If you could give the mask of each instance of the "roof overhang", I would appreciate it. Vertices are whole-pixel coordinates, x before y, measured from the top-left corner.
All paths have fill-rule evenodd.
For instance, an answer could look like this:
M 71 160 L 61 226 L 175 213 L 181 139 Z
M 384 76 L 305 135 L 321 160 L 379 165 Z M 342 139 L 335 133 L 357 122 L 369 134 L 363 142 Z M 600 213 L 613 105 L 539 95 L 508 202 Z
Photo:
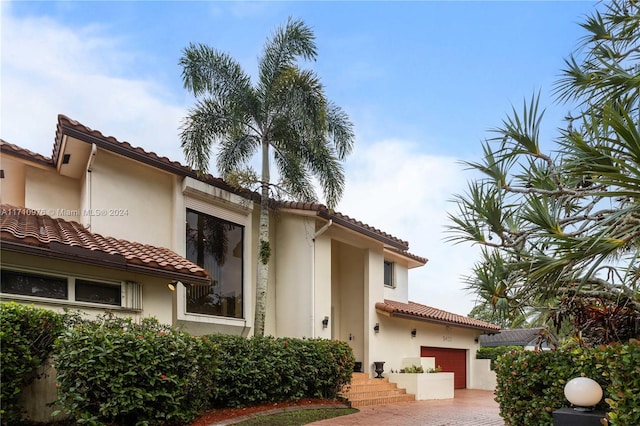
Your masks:
M 204 277 L 157 268 L 148 265 L 133 263 L 129 261 L 123 256 L 119 254 L 111 254 L 97 250 L 93 250 L 81 247 L 71 246 L 55 242 L 51 242 L 47 246 L 27 244 L 6 239 L 3 234 L 1 249 L 6 251 L 71 262 L 79 263 L 113 269 L 165 278 L 195 284 L 207 284 L 211 281 L 208 277 Z
M 496 325 L 473 319 L 434 308 L 412 302 L 405 303 L 386 300 L 383 302 L 376 303 L 375 308 L 377 313 L 384 316 L 406 320 L 417 321 L 453 327 L 477 330 L 486 333 L 494 334 L 500 332 L 500 327 Z

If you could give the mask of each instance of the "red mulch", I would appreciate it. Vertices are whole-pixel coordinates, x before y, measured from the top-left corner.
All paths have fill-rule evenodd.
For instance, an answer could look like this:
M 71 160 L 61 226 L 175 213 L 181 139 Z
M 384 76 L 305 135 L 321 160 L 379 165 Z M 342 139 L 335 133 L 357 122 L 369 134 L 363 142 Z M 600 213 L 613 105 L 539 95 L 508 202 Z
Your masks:
M 326 399 L 302 399 L 297 401 L 286 401 L 275 403 L 269 403 L 255 406 L 239 408 L 225 408 L 212 410 L 202 415 L 189 425 L 191 426 L 206 426 L 218 422 L 263 411 L 296 406 L 301 407 L 314 405 L 330 405 L 341 404 L 341 401 Z

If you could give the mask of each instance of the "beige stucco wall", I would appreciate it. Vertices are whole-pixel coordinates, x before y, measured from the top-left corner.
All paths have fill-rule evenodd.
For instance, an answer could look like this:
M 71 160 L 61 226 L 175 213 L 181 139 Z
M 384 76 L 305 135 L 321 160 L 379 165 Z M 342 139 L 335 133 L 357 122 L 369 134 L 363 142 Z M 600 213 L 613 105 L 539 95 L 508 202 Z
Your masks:
M 388 260 L 394 262 L 394 286 L 393 287 L 384 286 L 383 277 L 380 278 L 380 282 L 384 290 L 384 299 L 388 299 L 400 302 L 407 303 L 408 301 L 408 289 L 409 285 L 408 278 L 408 272 L 407 263 L 401 261 L 396 257 L 385 256 L 385 260 Z
M 312 325 L 314 312 L 313 305 L 314 300 L 313 287 L 313 237 L 315 230 L 314 222 L 306 217 L 281 213 L 277 217 L 277 229 L 275 241 L 276 253 L 274 261 L 275 271 L 274 293 L 275 299 L 275 319 L 277 335 L 283 337 L 312 337 L 314 333 Z
M 84 195 L 84 203 L 94 214 L 90 217 L 83 217 L 83 221 L 90 223 L 92 232 L 156 246 L 172 248 L 174 241 L 174 226 L 184 227 L 184 223 L 177 223 L 174 213 L 174 178 L 170 174 L 104 150 L 99 149 L 88 177 L 89 181 L 88 189 L 89 193 Z
M 477 367 L 482 370 L 483 366 L 474 362 L 478 345 L 475 340 L 481 332 L 477 330 L 436 324 L 427 322 L 388 317 L 384 315 L 378 315 L 380 323 L 380 332 L 372 338 L 383 344 L 373 346 L 377 349 L 373 354 L 377 359 L 370 361 L 385 361 L 384 369 L 388 372 L 392 369 L 396 370 L 402 368 L 402 358 L 419 357 L 421 346 L 461 349 L 467 349 L 467 387 L 481 386 L 485 388 L 481 381 L 485 380 L 483 374 L 475 371 Z M 416 331 L 416 337 L 411 337 L 411 331 L 414 327 Z M 373 366 L 367 366 L 371 371 L 365 370 L 373 374 Z
M 4 178 L 0 179 L 0 203 L 7 204 L 17 207 L 25 207 L 25 170 L 26 166 L 22 163 L 8 156 L 0 154 L 0 167 L 4 172 Z
M 2 296 L 2 300 L 13 300 L 61 312 L 66 308 L 79 310 L 85 314 L 86 318 L 94 318 L 107 310 L 121 316 L 137 319 L 148 317 L 156 317 L 161 323 L 173 325 L 170 307 L 172 302 L 172 293 L 167 287 L 168 279 L 164 278 L 118 270 L 111 269 L 28 255 L 21 255 L 3 250 L 1 253 L 3 269 L 15 269 L 39 273 L 98 280 L 106 280 L 110 282 L 132 281 L 142 284 L 143 301 L 142 312 L 118 307 L 93 305 L 79 302 L 20 296 L 6 294 Z
M 54 168 L 48 169 L 41 169 L 33 167 L 26 167 L 25 172 L 25 207 L 37 210 L 47 215 L 64 219 L 70 221 L 79 221 L 80 201 L 80 184 L 78 180 L 58 175 Z
M 332 245 L 332 269 L 334 273 L 332 279 L 332 306 L 334 313 L 335 328 L 337 332 L 333 337 L 347 342 L 352 349 L 357 361 L 364 361 L 365 355 L 365 320 L 364 316 L 365 308 L 364 300 L 365 290 L 365 258 L 366 250 L 334 241 Z
M 330 236 L 326 234 L 326 228 L 324 226 L 317 230 L 313 249 L 315 262 L 312 267 L 313 279 L 313 296 L 314 306 L 311 319 L 313 332 L 312 337 L 331 339 L 336 337 L 336 318 L 335 309 L 332 298 L 333 293 L 332 280 L 334 273 L 334 269 L 332 266 L 332 258 L 338 255 L 333 252 L 332 243 Z M 324 327 L 322 321 L 328 317 L 328 325 Z

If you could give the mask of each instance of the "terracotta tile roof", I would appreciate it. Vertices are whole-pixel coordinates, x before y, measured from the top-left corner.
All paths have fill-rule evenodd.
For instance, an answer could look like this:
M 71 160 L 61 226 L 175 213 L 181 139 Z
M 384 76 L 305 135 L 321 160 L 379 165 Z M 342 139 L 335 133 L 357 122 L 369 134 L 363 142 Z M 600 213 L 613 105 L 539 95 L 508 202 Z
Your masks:
M 8 154 L 28 160 L 34 162 L 53 167 L 54 163 L 52 159 L 45 157 L 42 155 L 9 143 L 1 139 L 0 140 L 0 151 L 4 154 Z
M 412 254 L 408 252 L 409 243 L 383 231 L 339 212 L 332 211 L 322 204 L 288 201 L 286 202 L 277 202 L 279 208 L 309 211 L 315 212 L 318 216 L 336 223 L 380 241 L 389 246 L 392 251 L 412 259 L 423 264 L 429 259 Z
M 445 311 L 435 308 L 413 302 L 404 303 L 386 299 L 382 302 L 378 302 L 375 306 L 376 310 L 380 313 L 394 317 L 398 317 L 417 320 L 421 320 L 466 328 L 470 328 L 482 330 L 489 332 L 496 332 L 500 330 L 499 326 Z
M 200 174 L 191 168 L 168 158 L 132 145 L 128 142 L 122 142 L 111 136 L 106 136 L 99 131 L 90 128 L 59 113 L 52 158 L 58 162 L 63 136 L 66 135 L 88 143 L 93 143 L 106 150 L 120 154 L 127 157 L 180 176 L 188 176 L 255 201 L 259 201 L 259 194 L 251 191 L 240 189 L 230 185 L 222 179 L 217 178 L 210 174 Z
M 59 157 L 63 136 L 66 135 L 89 143 L 93 143 L 102 148 L 180 176 L 188 176 L 236 194 L 248 199 L 260 203 L 261 196 L 256 192 L 240 189 L 230 185 L 223 180 L 210 174 L 202 175 L 189 167 L 138 147 L 133 146 L 127 142 L 122 142 L 111 136 L 106 136 L 101 132 L 90 128 L 64 115 L 59 114 L 53 151 L 51 159 L 8 143 L 5 151 L 36 161 L 42 161 L 55 165 Z M 319 216 L 335 222 L 355 231 L 373 238 L 395 249 L 395 251 L 418 262 L 426 263 L 428 259 L 408 253 L 409 245 L 407 241 L 397 238 L 387 233 L 341 213 L 330 210 L 320 203 L 289 202 L 278 202 L 270 199 L 274 206 L 283 208 L 314 211 Z
M 202 268 L 168 249 L 104 236 L 90 232 L 80 224 L 48 216 L 39 211 L 3 204 L 0 208 L 0 238 L 3 249 L 73 260 L 122 269 L 129 269 L 159 275 L 173 276 L 178 279 L 200 282 L 208 282 L 208 273 Z

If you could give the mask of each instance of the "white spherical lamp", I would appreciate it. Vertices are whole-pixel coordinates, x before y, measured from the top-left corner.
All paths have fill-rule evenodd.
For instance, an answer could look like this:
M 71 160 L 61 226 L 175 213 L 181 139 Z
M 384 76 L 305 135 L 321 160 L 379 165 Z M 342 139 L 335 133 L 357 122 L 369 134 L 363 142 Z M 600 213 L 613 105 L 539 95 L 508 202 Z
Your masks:
M 564 394 L 568 401 L 575 405 L 579 409 L 588 410 L 588 407 L 592 407 L 596 405 L 601 401 L 603 394 L 602 388 L 596 381 L 586 377 L 578 377 L 568 381 L 564 388 Z

